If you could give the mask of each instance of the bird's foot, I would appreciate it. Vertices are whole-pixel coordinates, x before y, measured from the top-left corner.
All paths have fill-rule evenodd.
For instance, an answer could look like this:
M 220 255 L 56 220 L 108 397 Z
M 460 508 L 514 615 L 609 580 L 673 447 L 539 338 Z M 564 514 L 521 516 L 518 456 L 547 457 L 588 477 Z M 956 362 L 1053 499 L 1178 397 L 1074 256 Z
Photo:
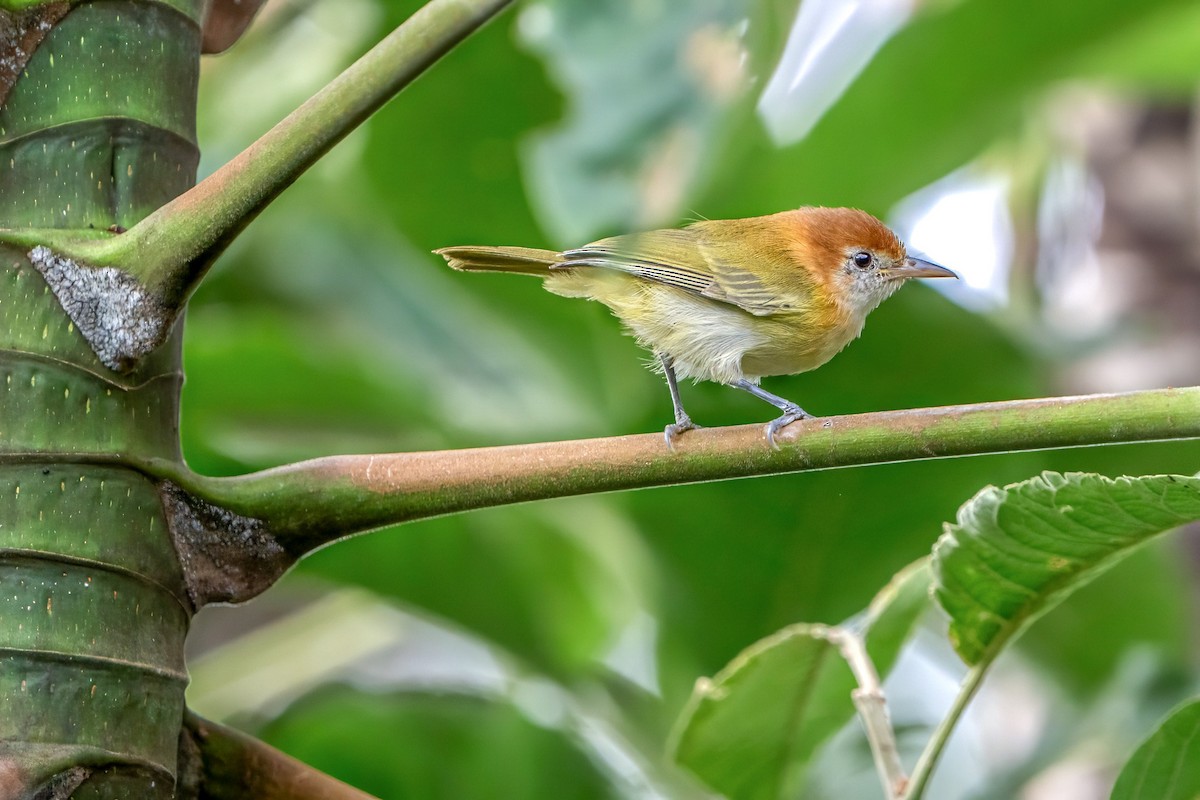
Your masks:
M 773 420 L 765 426 L 765 436 L 771 448 L 775 450 L 780 449 L 775 437 L 779 430 L 791 423 L 798 420 L 814 418 L 814 417 L 795 404 L 784 409 L 784 414 Z
M 686 431 L 698 429 L 702 427 L 694 423 L 687 414 L 677 415 L 675 423 L 668 425 L 664 428 L 664 439 L 669 450 L 674 451 L 674 442 L 677 437 Z

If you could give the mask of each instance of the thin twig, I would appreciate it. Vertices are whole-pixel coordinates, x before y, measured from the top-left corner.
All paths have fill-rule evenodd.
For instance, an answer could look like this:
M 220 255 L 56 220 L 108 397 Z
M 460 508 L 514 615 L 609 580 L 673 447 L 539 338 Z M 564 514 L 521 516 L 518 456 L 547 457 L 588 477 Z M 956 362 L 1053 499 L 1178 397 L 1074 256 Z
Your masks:
M 901 762 L 894 732 L 890 720 L 886 700 L 878 674 L 861 637 L 846 629 L 835 627 L 828 630 L 826 639 L 838 648 L 858 683 L 858 688 L 852 692 L 852 698 L 864 726 L 870 749 L 888 800 L 898 800 L 903 797 L 909 781 Z

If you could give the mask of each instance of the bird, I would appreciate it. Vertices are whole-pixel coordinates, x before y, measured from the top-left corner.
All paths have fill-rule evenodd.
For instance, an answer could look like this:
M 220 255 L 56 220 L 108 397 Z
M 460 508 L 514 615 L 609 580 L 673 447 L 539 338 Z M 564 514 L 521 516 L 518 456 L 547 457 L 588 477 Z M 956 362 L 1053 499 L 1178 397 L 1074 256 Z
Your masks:
M 744 390 L 783 412 L 764 428 L 768 444 L 777 450 L 776 433 L 789 423 L 812 416 L 798 405 L 759 386 L 761 377 L 804 373 L 823 365 L 861 334 L 867 315 L 911 278 L 958 277 L 953 271 L 909 253 L 899 237 L 876 217 L 860 209 L 808 206 L 762 216 L 727 220 L 700 220 L 687 226 L 612 236 L 566 251 L 507 246 L 453 246 L 434 250 L 455 270 L 513 273 L 541 277 L 546 290 L 562 296 L 595 300 L 607 306 L 642 347 L 656 355 L 656 368 L 666 378 L 675 418 L 663 431 L 669 448 L 682 433 L 698 427 L 684 409 L 679 392 L 679 380 L 710 381 Z

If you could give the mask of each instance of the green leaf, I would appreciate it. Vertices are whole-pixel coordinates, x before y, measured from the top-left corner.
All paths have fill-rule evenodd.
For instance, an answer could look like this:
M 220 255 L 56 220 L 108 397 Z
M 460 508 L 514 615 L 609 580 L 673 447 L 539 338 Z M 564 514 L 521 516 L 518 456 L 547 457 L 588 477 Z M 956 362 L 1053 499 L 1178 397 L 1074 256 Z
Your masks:
M 950 617 L 950 640 L 961 657 L 971 666 L 987 661 L 1030 623 L 1060 602 L 1066 595 L 1104 571 L 1154 535 L 1200 517 L 1200 478 L 1167 475 L 1112 479 L 1090 474 L 1045 474 L 1001 489 L 988 486 L 960 509 L 957 524 L 949 525 L 934 549 L 935 595 Z
M 930 559 L 924 558 L 903 568 L 875 597 L 867 610 L 867 620 L 866 645 L 868 653 L 881 678 L 889 672 L 919 618 L 930 606 L 930 593 L 932 582 Z
M 1200 697 L 1186 703 L 1175 709 L 1155 732 L 1141 744 L 1122 770 L 1111 796 L 1112 800 L 1194 800 L 1200 796 Z
M 671 748 L 674 759 L 730 798 L 744 799 L 795 797 L 808 763 L 819 746 L 840 729 L 855 712 L 850 694 L 857 684 L 830 635 L 839 630 L 822 625 L 795 624 L 747 648 L 712 680 L 700 680 L 673 734 Z M 890 669 L 919 616 L 927 607 L 931 577 L 927 559 L 907 567 L 878 595 L 855 627 L 867 626 L 866 644 L 881 677 Z
M 800 624 L 785 629 L 750 646 L 712 680 L 700 679 L 672 742 L 673 757 L 715 789 L 736 800 L 753 800 L 794 796 L 803 770 L 818 747 L 842 726 L 853 711 L 850 694 L 855 685 L 850 670 L 828 638 L 830 630 L 827 626 Z

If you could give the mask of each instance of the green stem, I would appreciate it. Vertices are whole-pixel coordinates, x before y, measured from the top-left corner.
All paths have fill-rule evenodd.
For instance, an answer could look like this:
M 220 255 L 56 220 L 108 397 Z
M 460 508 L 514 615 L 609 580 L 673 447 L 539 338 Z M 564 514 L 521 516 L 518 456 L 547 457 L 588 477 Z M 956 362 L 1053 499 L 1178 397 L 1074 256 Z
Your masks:
M 899 800 L 910 781 L 904 772 L 880 677 L 867 649 L 864 638 L 845 628 L 833 627 L 826 632 L 826 639 L 838 648 L 855 678 L 858 687 L 852 692 L 852 698 L 862 724 L 887 800 Z
M 261 519 L 289 552 L 296 556 L 349 533 L 420 518 L 518 502 L 589 493 L 852 466 L 971 455 L 1123 443 L 1200 438 L 1200 387 L 1106 395 L 1014 401 L 813 419 L 791 424 L 778 435 L 779 451 L 768 447 L 760 424 L 688 431 L 670 451 L 659 434 L 449 451 L 327 457 L 232 478 L 175 475 L 172 480 L 199 497 L 243 515 Z
M 902 800 L 920 800 L 931 777 L 934 769 L 958 721 L 977 692 L 992 660 L 988 659 L 974 667 L 968 672 L 952 705 L 935 730 L 919 759 L 910 778 Z
M 123 234 L 98 242 L 59 242 L 52 235 L 41 238 L 52 250 L 92 266 L 116 266 L 136 276 L 165 306 L 177 313 L 217 256 L 257 214 L 331 148 L 458 43 L 510 4 L 513 0 L 432 0 L 350 67 L 246 149 L 199 184 L 156 211 Z

